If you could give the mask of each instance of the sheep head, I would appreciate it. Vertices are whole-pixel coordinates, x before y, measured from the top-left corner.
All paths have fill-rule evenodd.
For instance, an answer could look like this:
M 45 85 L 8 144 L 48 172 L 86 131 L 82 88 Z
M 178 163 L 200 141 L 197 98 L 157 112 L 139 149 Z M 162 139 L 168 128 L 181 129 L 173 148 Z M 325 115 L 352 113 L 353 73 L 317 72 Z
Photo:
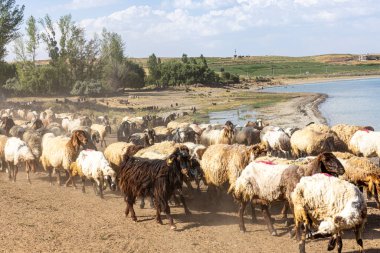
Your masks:
M 190 158 L 190 154 L 189 150 L 186 146 L 182 145 L 179 147 L 177 147 L 175 151 L 170 155 L 166 161 L 169 166 L 173 164 L 175 161 L 178 165 L 179 163 L 179 168 L 181 171 L 181 173 L 187 177 L 189 177 L 189 172 L 191 165 Z
M 318 163 L 318 167 L 322 173 L 326 173 L 336 177 L 345 173 L 344 167 L 336 157 L 334 154 L 327 152 L 320 154 L 316 159 Z
M 75 130 L 72 135 L 71 140 L 72 145 L 78 150 L 81 145 L 86 145 L 88 141 L 88 139 L 85 132 L 82 130 Z
M 262 155 L 266 155 L 267 151 L 266 145 L 262 143 L 261 143 L 253 145 L 249 149 L 250 157 L 250 161 L 252 161 L 258 157 Z

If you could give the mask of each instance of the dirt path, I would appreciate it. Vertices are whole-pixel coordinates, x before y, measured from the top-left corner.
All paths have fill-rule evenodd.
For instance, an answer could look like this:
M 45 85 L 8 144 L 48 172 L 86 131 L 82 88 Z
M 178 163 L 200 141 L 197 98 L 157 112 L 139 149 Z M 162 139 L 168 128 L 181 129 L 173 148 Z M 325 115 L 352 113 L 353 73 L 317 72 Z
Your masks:
M 95 195 L 91 187 L 87 185 L 87 191 L 84 195 L 79 189 L 68 188 L 49 185 L 46 174 L 41 172 L 33 175 L 31 185 L 27 184 L 25 172 L 20 172 L 16 183 L 9 182 L 5 173 L 0 173 L 0 228 L 0 251 L 5 252 L 230 252 L 298 252 L 297 244 L 294 239 L 290 239 L 284 226 L 278 215 L 274 216 L 277 221 L 275 226 L 280 234 L 279 238 L 270 236 L 260 212 L 258 211 L 258 224 L 250 224 L 250 218 L 246 216 L 247 234 L 239 233 L 236 206 L 227 195 L 223 204 L 216 213 L 213 209 L 204 192 L 192 199 L 188 200 L 189 206 L 193 214 L 189 216 L 185 215 L 181 207 L 171 207 L 178 230 L 171 232 L 164 214 L 164 225 L 157 225 L 154 219 L 155 211 L 149 208 L 141 210 L 137 204 L 135 208 L 139 220 L 136 224 L 129 218 L 125 218 L 124 213 L 125 205 L 121 197 L 106 190 L 104 201 Z M 373 208 L 374 203 L 370 202 L 368 223 L 364 237 L 364 244 L 367 252 L 380 252 L 380 211 Z M 327 239 L 307 243 L 307 252 L 326 252 Z M 353 252 L 356 248 L 352 232 L 347 232 L 344 236 L 344 252 Z M 280 206 L 276 204 L 272 209 L 273 214 L 278 214 Z

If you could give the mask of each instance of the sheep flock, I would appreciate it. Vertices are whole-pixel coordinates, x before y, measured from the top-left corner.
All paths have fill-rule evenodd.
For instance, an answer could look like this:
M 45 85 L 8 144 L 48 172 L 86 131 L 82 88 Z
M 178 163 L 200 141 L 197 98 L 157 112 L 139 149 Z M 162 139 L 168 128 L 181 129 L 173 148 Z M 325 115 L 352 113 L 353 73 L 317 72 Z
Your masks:
M 194 202 L 202 194 L 206 195 L 212 206 L 217 206 L 222 195 L 230 195 L 239 206 L 236 220 L 241 232 L 247 232 L 244 223 L 245 208 L 248 204 L 252 209 L 252 220 L 256 221 L 255 209 L 260 206 L 270 234 L 278 237 L 275 221 L 271 216 L 271 205 L 277 201 L 283 204 L 282 214 L 291 234 L 299 242 L 299 252 L 306 252 L 305 242 L 307 237 L 311 239 L 329 237 L 327 249 L 342 252 L 343 244 L 343 231 L 350 230 L 354 232 L 359 252 L 363 252 L 365 245 L 362 235 L 366 224 L 372 222 L 367 215 L 367 200 L 374 199 L 379 209 L 380 173 L 379 163 L 380 149 L 380 133 L 368 126 L 335 125 L 331 127 L 312 123 L 302 128 L 283 128 L 266 124 L 261 121 L 249 122 L 244 126 L 236 126 L 230 120 L 223 124 L 202 124 L 177 122 L 175 114 L 139 117 L 125 116 L 121 124 L 111 124 L 107 115 L 98 118 L 68 113 L 54 113 L 51 108 L 41 112 L 26 110 L 5 109 L 0 111 L 0 166 L 2 172 L 7 172 L 9 180 L 15 182 L 18 169 L 26 169 L 27 181 L 32 185 L 34 177 L 29 174 L 37 171 L 45 174 L 52 186 L 55 175 L 56 185 L 61 186 L 61 173 L 65 174 L 65 186 L 75 188 L 78 178 L 82 183 L 82 191 L 85 192 L 86 179 L 92 182 L 95 194 L 103 198 L 111 192 L 126 203 L 125 216 L 131 216 L 135 223 L 138 217 L 133 206 L 138 198 L 143 202 L 148 197 L 156 210 L 156 222 L 162 225 L 161 212 L 166 214 L 172 231 L 176 228 L 170 209 L 171 201 L 182 203 L 185 215 L 191 215 L 191 205 L 187 206 L 186 199 L 189 194 Z M 292 214 L 293 220 L 288 220 L 288 214 Z

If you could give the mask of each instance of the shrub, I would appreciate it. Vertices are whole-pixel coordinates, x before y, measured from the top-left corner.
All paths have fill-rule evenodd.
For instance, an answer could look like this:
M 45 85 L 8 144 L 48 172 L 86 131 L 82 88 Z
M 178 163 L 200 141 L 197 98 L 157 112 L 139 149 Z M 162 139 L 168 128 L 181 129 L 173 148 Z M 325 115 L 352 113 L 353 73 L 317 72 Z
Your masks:
M 95 80 L 90 80 L 92 81 L 77 81 L 74 86 L 70 93 L 72 94 L 70 95 L 84 96 L 82 95 L 91 96 L 97 95 L 101 93 L 103 88 L 101 83 L 100 82 Z

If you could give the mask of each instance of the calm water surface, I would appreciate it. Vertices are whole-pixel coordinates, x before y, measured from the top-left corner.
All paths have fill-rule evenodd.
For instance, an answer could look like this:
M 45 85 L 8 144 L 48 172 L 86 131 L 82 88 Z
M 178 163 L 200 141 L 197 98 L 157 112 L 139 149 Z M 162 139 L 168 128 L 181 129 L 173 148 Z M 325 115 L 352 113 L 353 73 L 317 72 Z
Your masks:
M 357 125 L 368 125 L 372 126 L 376 129 L 380 129 L 380 79 L 363 79 L 361 80 L 339 81 L 320 83 L 297 85 L 282 87 L 267 88 L 263 91 L 276 92 L 301 92 L 324 93 L 329 96 L 325 102 L 321 104 L 319 109 L 330 125 L 333 125 L 341 123 Z

